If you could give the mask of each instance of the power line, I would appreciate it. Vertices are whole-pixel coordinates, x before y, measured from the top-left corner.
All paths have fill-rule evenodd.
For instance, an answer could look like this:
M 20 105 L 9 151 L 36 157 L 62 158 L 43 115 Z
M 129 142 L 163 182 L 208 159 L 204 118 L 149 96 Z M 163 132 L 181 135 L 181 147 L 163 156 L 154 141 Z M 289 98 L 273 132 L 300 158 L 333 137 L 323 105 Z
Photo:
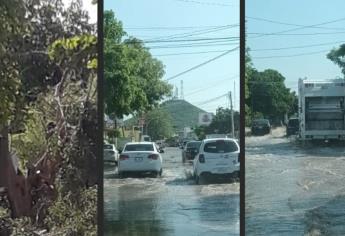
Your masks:
M 220 41 L 229 40 L 237 40 L 239 39 L 238 35 L 237 37 L 222 37 L 210 38 L 206 38 L 188 39 L 184 39 L 166 40 L 143 40 L 143 43 L 159 43 L 176 42 L 186 42 L 203 41 L 217 41 L 222 40 Z
M 219 6 L 239 6 L 237 5 L 231 4 L 227 4 L 212 2 L 204 2 L 192 0 L 173 0 L 176 1 L 183 2 L 192 3 L 204 5 Z
M 175 75 L 166 79 L 168 81 L 176 78 L 187 73 L 200 67 L 209 63 L 226 55 L 238 49 L 240 47 L 236 47 L 236 48 L 226 51 L 226 52 L 219 55 L 206 61 L 191 68 Z
M 180 48 L 184 48 L 195 47 L 193 48 L 200 47 L 209 47 L 220 46 L 224 46 L 239 45 L 239 42 L 233 43 L 220 43 L 216 42 L 218 43 L 211 43 L 193 44 L 179 44 L 173 45 L 155 46 L 151 46 L 147 48 L 150 49 L 167 49 Z
M 321 50 L 323 51 L 318 51 L 306 53 L 294 54 L 290 55 L 286 55 L 272 56 L 255 57 L 252 58 L 254 59 L 262 59 L 279 58 L 283 58 L 294 57 L 308 55 L 318 54 L 321 53 L 328 52 L 331 50 Z
M 303 25 L 290 23 L 277 21 L 263 18 L 255 17 L 246 16 L 246 18 L 255 20 L 267 22 L 283 25 L 296 26 L 300 27 L 313 28 L 321 29 L 334 30 L 345 30 L 345 28 L 333 28 L 327 27 L 313 26 Z
M 285 33 L 299 30 L 312 27 L 324 25 L 333 23 L 343 21 L 345 20 L 345 18 L 340 18 L 335 20 L 329 21 L 328 21 L 316 24 L 302 26 L 300 27 L 294 28 L 287 30 L 280 31 L 271 33 L 262 33 L 262 34 L 251 38 L 257 38 L 259 37 L 273 35 Z
M 232 81 L 233 79 L 234 78 L 239 76 L 237 75 L 234 76 L 230 77 L 220 80 L 216 81 L 216 83 L 212 83 L 214 84 L 208 86 L 204 88 L 199 89 L 191 92 L 185 95 L 185 96 L 189 96 L 211 88 L 221 85 L 224 85 L 219 82 L 228 81 Z
M 327 43 L 313 44 L 297 46 L 285 47 L 277 48 L 273 48 L 267 49 L 269 48 L 263 49 L 250 49 L 250 51 L 266 51 L 283 50 L 289 49 L 304 48 L 313 47 L 329 45 L 341 43 L 344 43 L 345 41 L 343 40 L 341 41 L 329 42 Z
M 257 35 L 256 37 L 248 37 L 251 38 L 257 38 L 263 36 L 269 35 L 270 36 L 297 36 L 302 35 L 300 36 L 313 35 L 325 35 L 340 34 L 344 34 L 345 32 L 345 31 L 340 32 L 340 31 L 338 32 L 322 32 L 304 33 L 275 33 L 269 34 L 258 32 L 254 32 L 248 33 L 246 34 Z
M 198 35 L 211 33 L 228 29 L 236 27 L 239 27 L 239 24 L 234 24 L 230 25 L 226 25 L 212 28 L 213 29 L 206 29 L 194 31 L 183 33 L 176 34 L 165 36 L 158 37 L 150 39 L 147 40 L 156 40 L 167 39 L 171 39 L 185 37 L 193 36 Z
M 202 54 L 212 53 L 225 52 L 229 50 L 210 50 L 212 51 L 207 51 L 191 52 L 179 53 L 175 53 L 159 54 L 153 55 L 154 57 L 163 56 L 172 56 L 187 55 Z
M 204 30 L 207 29 L 217 28 L 219 27 L 230 26 L 228 25 L 220 25 L 216 26 L 174 26 L 168 27 L 170 26 L 158 27 L 160 26 L 152 27 L 127 27 L 123 30 L 150 30 L 148 31 L 155 30 L 184 30 L 195 29 L 199 29 L 203 28 Z
M 225 97 L 223 96 L 228 96 L 228 92 L 226 93 L 221 95 L 207 100 L 202 102 L 196 103 L 197 106 L 205 105 L 205 104 L 213 102 L 218 100 L 219 99 Z

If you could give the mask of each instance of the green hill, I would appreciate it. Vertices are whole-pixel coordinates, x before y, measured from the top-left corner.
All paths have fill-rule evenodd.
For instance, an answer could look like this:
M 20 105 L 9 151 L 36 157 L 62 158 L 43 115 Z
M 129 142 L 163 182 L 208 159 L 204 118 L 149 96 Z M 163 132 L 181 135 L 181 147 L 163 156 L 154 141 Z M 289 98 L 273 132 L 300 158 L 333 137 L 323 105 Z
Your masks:
M 167 112 L 171 116 L 173 125 L 176 131 L 177 130 L 181 130 L 185 127 L 193 127 L 198 125 L 198 121 L 199 113 L 201 112 L 205 112 L 205 111 L 195 106 L 184 100 L 170 100 L 163 102 L 160 106 L 161 108 Z M 132 118 L 125 121 L 125 125 L 129 125 L 129 126 L 137 123 L 136 118 Z
M 201 112 L 205 112 L 205 111 L 195 106 L 184 100 L 170 100 L 161 104 L 161 108 L 169 113 L 172 119 L 173 125 L 174 126 L 176 130 L 180 130 L 184 128 L 185 127 L 193 127 L 198 125 L 198 120 L 200 111 Z

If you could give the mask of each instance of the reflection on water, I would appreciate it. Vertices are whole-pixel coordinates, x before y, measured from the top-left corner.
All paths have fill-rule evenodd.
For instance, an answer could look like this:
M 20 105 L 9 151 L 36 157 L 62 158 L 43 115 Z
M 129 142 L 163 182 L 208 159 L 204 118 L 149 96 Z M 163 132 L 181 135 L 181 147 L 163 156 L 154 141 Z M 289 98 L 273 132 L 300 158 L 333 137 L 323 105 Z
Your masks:
M 263 137 L 246 137 L 246 235 L 345 235 L 345 201 L 344 197 L 345 157 L 345 146 L 337 144 L 304 145 L 284 137 L 275 130 L 272 136 L 268 135 Z M 341 227 L 334 224 L 341 222 Z
M 119 179 L 113 167 L 109 167 L 105 170 L 104 191 L 104 210 L 105 214 L 104 223 L 104 229 L 105 235 L 139 236 L 189 236 L 208 235 L 212 236 L 235 235 L 239 235 L 239 183 L 225 184 L 212 183 L 204 185 L 195 185 L 194 181 L 191 177 L 192 166 L 189 164 L 182 164 L 180 156 L 182 152 L 176 148 L 167 148 L 163 156 L 163 176 L 160 178 L 148 178 L 139 175 L 123 179 Z
M 170 235 L 173 233 L 173 229 L 169 229 L 166 219 L 160 215 L 158 210 L 160 207 L 159 192 L 151 192 L 149 196 L 141 196 L 140 193 L 146 191 L 142 187 L 137 186 L 137 188 L 129 188 L 125 186 L 120 186 L 120 187 L 111 191 L 111 193 L 107 193 L 109 201 L 105 210 L 106 215 L 104 225 L 105 235 L 127 235 L 129 236 L 134 235 L 147 236 Z M 114 195 L 114 199 L 110 197 Z M 142 191 L 139 191 L 141 187 Z

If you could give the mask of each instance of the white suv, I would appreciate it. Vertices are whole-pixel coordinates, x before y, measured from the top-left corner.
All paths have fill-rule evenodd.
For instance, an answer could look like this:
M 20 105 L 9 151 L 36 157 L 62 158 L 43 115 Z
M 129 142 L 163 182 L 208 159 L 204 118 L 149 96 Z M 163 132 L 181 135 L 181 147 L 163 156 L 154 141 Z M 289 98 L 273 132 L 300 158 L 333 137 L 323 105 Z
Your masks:
M 239 156 L 239 145 L 235 139 L 225 138 L 215 138 L 213 139 L 207 139 L 203 140 L 200 146 L 199 151 L 197 155 L 193 161 L 193 174 L 198 184 L 201 176 L 210 175 L 225 175 L 238 176 L 240 167 Z

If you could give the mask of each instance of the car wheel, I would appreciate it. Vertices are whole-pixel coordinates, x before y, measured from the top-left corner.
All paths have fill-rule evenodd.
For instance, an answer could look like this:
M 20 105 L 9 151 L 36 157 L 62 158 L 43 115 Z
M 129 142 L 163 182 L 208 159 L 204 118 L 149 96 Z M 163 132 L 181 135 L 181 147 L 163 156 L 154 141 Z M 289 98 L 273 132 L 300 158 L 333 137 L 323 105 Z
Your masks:
M 158 178 L 159 174 L 159 171 L 153 171 L 151 176 L 154 178 Z
M 159 176 L 162 176 L 163 171 L 164 170 L 160 169 Z
M 197 175 L 195 175 L 195 182 L 198 186 L 199 182 L 199 176 Z
M 125 176 L 124 172 L 119 172 L 118 174 L 120 179 L 126 178 L 125 177 Z

